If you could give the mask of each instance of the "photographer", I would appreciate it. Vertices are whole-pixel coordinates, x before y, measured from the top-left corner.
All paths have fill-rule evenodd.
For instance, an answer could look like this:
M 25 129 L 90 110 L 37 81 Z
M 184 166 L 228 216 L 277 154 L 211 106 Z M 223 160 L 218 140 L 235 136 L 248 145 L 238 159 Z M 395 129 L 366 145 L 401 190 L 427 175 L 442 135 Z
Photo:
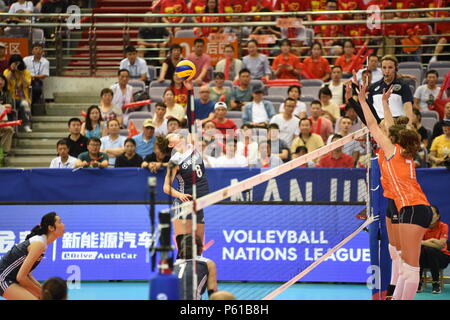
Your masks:
M 25 64 L 22 58 L 19 54 L 13 54 L 9 60 L 9 68 L 4 71 L 4 75 L 8 82 L 8 90 L 14 101 L 15 107 L 18 112 L 19 119 L 23 120 L 23 128 L 25 132 L 32 132 L 30 127 L 31 117 L 31 103 L 30 94 L 31 78 L 32 80 L 31 74 L 26 68 Z

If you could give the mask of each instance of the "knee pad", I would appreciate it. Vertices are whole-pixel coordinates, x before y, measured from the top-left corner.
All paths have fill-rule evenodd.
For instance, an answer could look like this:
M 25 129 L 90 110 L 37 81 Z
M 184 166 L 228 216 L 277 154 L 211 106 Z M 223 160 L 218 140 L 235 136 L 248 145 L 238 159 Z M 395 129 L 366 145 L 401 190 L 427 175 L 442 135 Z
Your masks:
M 411 266 L 409 264 L 405 263 L 403 263 L 402 266 L 402 275 L 406 282 L 416 282 L 418 283 L 420 279 L 420 275 L 419 274 L 420 272 L 420 268 Z

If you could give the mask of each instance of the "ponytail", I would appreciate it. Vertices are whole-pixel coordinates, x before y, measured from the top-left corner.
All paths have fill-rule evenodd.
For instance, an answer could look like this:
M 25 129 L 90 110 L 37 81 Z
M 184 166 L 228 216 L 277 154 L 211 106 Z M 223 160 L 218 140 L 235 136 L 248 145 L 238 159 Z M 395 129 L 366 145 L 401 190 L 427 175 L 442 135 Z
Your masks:
M 38 235 L 46 235 L 48 232 L 48 227 L 51 226 L 55 226 L 55 222 L 56 214 L 55 212 L 51 212 L 49 213 L 48 213 L 42 217 L 40 225 L 36 225 L 31 231 L 31 232 L 28 236 L 27 234 L 26 240 L 27 240 L 32 237 Z
M 27 240 L 32 237 L 38 235 L 46 234 L 45 230 L 43 233 L 41 226 L 40 225 L 36 225 L 31 231 L 31 233 L 27 235 L 26 240 Z

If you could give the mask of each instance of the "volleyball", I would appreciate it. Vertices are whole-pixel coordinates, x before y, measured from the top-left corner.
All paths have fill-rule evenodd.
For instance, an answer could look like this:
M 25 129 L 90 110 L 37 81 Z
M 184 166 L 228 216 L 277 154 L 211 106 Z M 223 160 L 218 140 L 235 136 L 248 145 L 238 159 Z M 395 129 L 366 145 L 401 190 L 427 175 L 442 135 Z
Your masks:
M 193 78 L 196 73 L 196 68 L 194 64 L 194 63 L 189 60 L 181 60 L 176 66 L 175 72 L 180 79 L 185 80 L 189 80 Z

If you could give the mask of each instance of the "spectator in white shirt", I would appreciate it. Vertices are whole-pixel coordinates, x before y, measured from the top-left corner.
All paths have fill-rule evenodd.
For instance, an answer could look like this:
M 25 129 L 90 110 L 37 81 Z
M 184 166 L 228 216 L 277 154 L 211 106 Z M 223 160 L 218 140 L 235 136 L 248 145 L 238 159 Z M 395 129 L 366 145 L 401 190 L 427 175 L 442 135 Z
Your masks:
M 59 156 L 55 158 L 51 161 L 50 168 L 75 168 L 75 164 L 77 160 L 78 159 L 69 155 L 69 147 L 67 142 L 66 139 L 62 139 L 57 142 L 57 143 L 56 147 L 58 155 Z
M 108 135 L 101 138 L 101 147 L 100 151 L 105 153 L 109 156 L 109 161 L 108 165 L 114 167 L 116 158 L 124 153 L 125 149 L 124 148 L 126 137 L 119 135 L 120 131 L 120 125 L 119 120 L 113 119 L 108 121 L 107 125 Z
M 371 71 L 372 76 L 372 80 L 370 84 L 374 83 L 382 79 L 383 79 L 383 73 L 381 69 L 380 67 L 379 69 L 379 60 L 378 56 L 374 55 L 373 55 L 368 58 L 368 63 L 367 68 L 360 69 L 357 73 L 357 80 L 360 84 L 361 83 L 362 77 L 362 72 L 367 69 Z
M 166 113 L 166 105 L 162 102 L 157 102 L 155 105 L 154 109 L 155 111 L 153 119 L 153 123 L 155 126 L 155 136 L 157 136 L 161 135 L 166 136 L 168 133 L 168 119 L 165 117 Z
M 301 90 L 300 86 L 296 85 L 293 85 L 288 88 L 287 94 L 288 92 L 288 97 L 294 99 L 296 102 L 296 106 L 293 115 L 299 118 L 299 119 L 306 118 L 307 116 L 307 107 L 305 103 L 299 100 L 301 95 Z M 284 107 L 285 103 L 283 102 L 280 106 L 279 111 L 280 113 L 284 112 Z
M 263 141 L 259 143 L 258 150 L 258 162 L 257 166 L 260 167 L 275 167 L 283 164 L 283 162 L 281 158 L 271 152 L 271 144 L 266 141 Z
M 253 127 L 257 127 L 266 128 L 269 123 L 271 119 L 276 113 L 272 103 L 267 100 L 263 100 L 264 93 L 262 88 L 257 87 L 253 91 L 253 101 L 246 104 L 243 110 L 242 116 L 244 124 L 248 123 Z
M 17 11 L 22 10 L 25 12 L 23 13 L 33 13 L 33 11 L 34 7 L 32 2 L 31 1 L 19 0 L 18 1 L 12 4 L 10 8 L 8 13 L 14 14 L 12 13 L 17 13 Z
M 344 81 L 342 80 L 342 76 L 343 72 L 341 66 L 333 66 L 331 70 L 331 81 L 323 85 L 328 87 L 332 94 L 332 96 L 331 101 L 338 105 L 338 106 L 342 105 L 345 101 L 344 100 L 344 94 L 345 90 Z
M 211 166 L 214 167 L 248 167 L 248 162 L 246 157 L 242 155 L 237 153 L 237 149 L 238 149 L 237 145 L 238 143 L 236 139 L 229 139 L 226 144 L 226 150 L 224 154 L 217 158 L 212 161 Z
M 237 143 L 237 154 L 242 155 L 246 157 L 249 165 L 254 165 L 258 163 L 258 145 L 256 133 L 253 130 L 248 124 L 244 124 L 241 128 L 239 133 L 240 137 L 239 141 Z
M 439 76 L 437 70 L 430 70 L 426 72 L 426 84 L 419 86 L 416 90 L 414 94 L 414 107 L 422 111 L 430 111 L 429 106 L 434 104 L 435 99 L 438 95 L 441 88 L 437 85 L 437 81 Z M 445 96 L 445 91 L 444 94 Z
M 129 71 L 126 69 L 120 69 L 118 72 L 118 82 L 112 85 L 110 88 L 113 92 L 113 97 L 112 104 L 117 106 L 121 108 L 125 105 L 133 102 L 133 87 L 128 84 L 130 75 Z M 133 109 L 135 108 L 128 108 Z M 129 111 L 135 111 L 131 110 Z
M 280 131 L 279 135 L 281 140 L 285 141 L 290 146 L 295 136 L 295 132 L 298 130 L 299 122 L 299 118 L 293 116 L 294 110 L 296 106 L 296 101 L 291 98 L 287 98 L 284 103 L 284 111 L 274 116 L 270 121 L 270 123 L 276 123 L 278 126 Z
M 128 69 L 130 76 L 130 78 L 144 81 L 148 81 L 148 68 L 146 63 L 144 59 L 138 57 L 137 49 L 133 46 L 128 46 L 125 50 L 126 58 L 121 61 L 120 65 L 120 69 Z
M 32 103 L 43 103 L 43 80 L 51 74 L 49 74 L 50 66 L 49 61 L 43 57 L 44 50 L 43 48 L 43 44 L 39 43 L 34 43 L 32 47 L 32 55 L 28 56 L 23 59 L 26 66 L 30 72 L 32 77 L 31 87 L 32 85 Z

